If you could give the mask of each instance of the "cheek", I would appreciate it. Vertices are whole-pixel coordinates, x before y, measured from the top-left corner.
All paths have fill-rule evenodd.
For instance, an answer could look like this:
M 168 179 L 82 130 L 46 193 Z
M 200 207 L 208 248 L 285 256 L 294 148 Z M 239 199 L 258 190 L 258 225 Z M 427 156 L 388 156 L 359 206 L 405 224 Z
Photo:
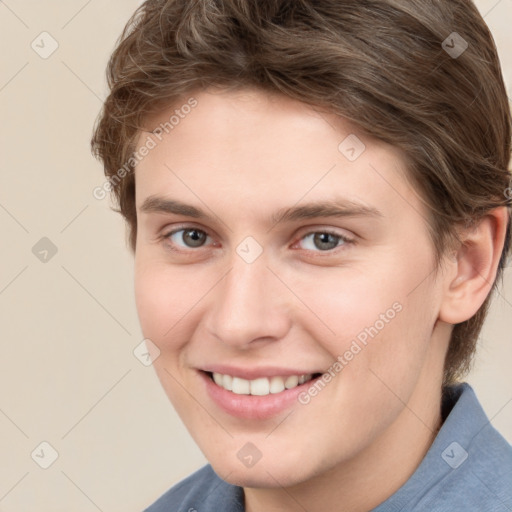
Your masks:
M 342 272 L 325 272 L 314 277 L 310 276 L 304 282 L 297 281 L 295 287 L 297 295 L 301 297 L 311 313 L 304 313 L 301 319 L 311 318 L 308 322 L 311 328 L 315 330 L 315 339 L 329 338 L 327 330 L 331 333 L 334 345 L 357 338 L 364 340 L 368 335 L 367 331 L 374 326 L 380 331 L 386 330 L 398 315 L 397 311 L 403 302 L 405 295 L 402 291 L 403 286 L 396 280 L 377 278 L 373 277 L 369 272 L 352 272 L 348 269 Z
M 354 403 L 354 407 L 362 407 L 361 414 L 368 410 L 381 411 L 383 418 L 393 410 L 397 413 L 402 407 L 403 402 L 407 402 L 413 392 L 422 373 L 422 369 L 428 359 L 433 325 L 435 318 L 434 310 L 426 305 L 434 303 L 435 297 L 431 290 L 426 290 L 421 293 L 417 290 L 417 295 L 406 295 L 384 294 L 380 305 L 373 304 L 373 308 L 362 328 L 360 316 L 351 336 L 344 339 L 345 359 L 351 358 L 342 371 L 343 381 L 354 392 L 354 396 L 364 396 L 367 402 L 365 407 Z
M 365 272 L 344 272 L 329 278 L 319 275 L 317 279 L 308 280 L 308 284 L 297 284 L 297 295 L 308 298 L 307 306 L 315 315 L 305 312 L 301 319 L 306 320 L 313 338 L 320 341 L 334 360 L 344 355 L 344 374 L 351 373 L 356 380 L 363 379 L 370 371 L 381 372 L 391 383 L 402 377 L 407 380 L 410 375 L 416 375 L 424 359 L 436 314 L 436 297 L 430 281 L 416 268 L 405 269 L 397 273 L 396 264 L 389 266 L 389 272 L 385 272 L 386 262 L 381 260 L 378 276 L 369 269 Z
M 185 307 L 188 302 L 187 296 L 191 293 L 190 286 L 185 286 L 179 282 L 176 272 L 171 272 L 169 267 L 164 265 L 160 262 L 150 258 L 145 258 L 143 254 L 137 254 L 135 261 L 135 300 L 140 323 L 144 336 L 151 339 L 162 350 L 161 342 L 164 338 L 168 338 L 177 324 L 178 320 L 186 313 Z
M 141 328 L 144 338 L 151 340 L 160 352 L 152 364 L 153 368 L 160 382 L 168 397 L 177 409 L 182 408 L 187 402 L 187 397 L 183 395 L 178 368 L 182 348 L 188 336 L 183 330 L 187 323 L 182 321 L 190 307 L 192 300 L 187 299 L 190 288 L 176 282 L 177 277 L 176 272 L 171 272 L 169 266 L 165 265 L 151 257 L 146 257 L 141 250 L 136 256 L 135 263 L 135 298 L 137 311 Z

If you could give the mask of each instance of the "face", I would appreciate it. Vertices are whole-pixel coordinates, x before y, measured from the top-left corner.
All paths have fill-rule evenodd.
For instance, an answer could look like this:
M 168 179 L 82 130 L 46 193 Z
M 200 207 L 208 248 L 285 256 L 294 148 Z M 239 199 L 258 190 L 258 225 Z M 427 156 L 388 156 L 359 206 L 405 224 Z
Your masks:
M 431 385 L 426 375 L 441 374 L 443 354 L 432 341 L 443 288 L 434 273 L 433 249 L 427 232 L 425 208 L 405 178 L 404 157 L 397 149 L 364 135 L 346 121 L 293 100 L 252 90 L 234 92 L 204 91 L 194 94 L 195 107 L 181 109 L 178 123 L 151 136 L 155 142 L 135 170 L 138 232 L 135 256 L 136 302 L 143 334 L 160 353 L 153 363 L 163 388 L 195 441 L 220 476 L 237 485 L 269 487 L 298 484 L 354 460 L 380 443 L 403 423 L 406 406 Z M 172 117 L 175 107 L 147 121 L 152 130 Z M 145 132 L 139 138 L 139 148 L 149 143 Z

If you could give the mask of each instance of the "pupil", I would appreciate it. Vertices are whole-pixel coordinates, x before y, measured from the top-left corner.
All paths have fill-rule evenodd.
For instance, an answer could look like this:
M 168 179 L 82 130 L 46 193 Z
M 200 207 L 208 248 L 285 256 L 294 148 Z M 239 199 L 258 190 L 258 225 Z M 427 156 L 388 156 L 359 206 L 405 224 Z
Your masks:
M 328 249 L 335 248 L 337 245 L 335 236 L 328 233 L 320 233 L 315 235 L 315 243 L 319 242 L 317 243 L 321 246 L 318 248 Z M 326 248 L 324 245 L 322 248 L 322 244 L 327 244 L 331 246 Z
M 184 237 L 187 237 L 191 243 L 188 244 L 195 247 L 196 247 L 201 245 L 203 241 L 204 237 L 204 234 L 199 232 L 200 231 L 193 229 L 195 230 L 188 230 L 184 232 Z

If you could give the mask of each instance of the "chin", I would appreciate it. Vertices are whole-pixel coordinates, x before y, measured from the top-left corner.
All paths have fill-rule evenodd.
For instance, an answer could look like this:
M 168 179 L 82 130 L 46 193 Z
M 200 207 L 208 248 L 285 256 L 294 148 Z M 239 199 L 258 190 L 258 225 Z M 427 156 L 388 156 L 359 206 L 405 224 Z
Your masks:
M 221 478 L 224 474 L 224 479 L 230 484 L 248 488 L 274 488 L 291 487 L 304 481 L 307 477 L 301 478 L 292 474 L 288 471 L 276 470 L 262 466 L 258 468 L 231 468 L 231 473 L 217 473 Z M 213 468 L 217 472 L 217 467 Z
M 209 460 L 210 464 L 219 477 L 231 484 L 242 487 L 255 488 L 274 488 L 291 487 L 299 484 L 315 476 L 315 471 L 310 467 L 305 467 L 296 461 L 288 461 L 282 457 L 277 457 L 273 460 L 268 460 L 264 461 L 263 458 L 252 467 L 245 467 L 239 460 L 226 462 L 225 456 L 222 460 Z M 322 470 L 318 468 L 318 474 Z

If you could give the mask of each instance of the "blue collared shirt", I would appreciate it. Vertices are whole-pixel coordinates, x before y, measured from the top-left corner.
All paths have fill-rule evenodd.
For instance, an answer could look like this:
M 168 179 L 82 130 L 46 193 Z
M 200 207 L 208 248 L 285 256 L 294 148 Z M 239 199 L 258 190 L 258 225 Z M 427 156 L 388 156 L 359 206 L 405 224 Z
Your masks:
M 471 386 L 465 383 L 445 390 L 443 398 L 444 424 L 420 465 L 406 483 L 372 512 L 512 512 L 512 447 L 492 426 L 481 406 Z M 245 512 L 243 488 L 232 485 L 220 479 L 208 464 L 170 489 L 144 512 Z

